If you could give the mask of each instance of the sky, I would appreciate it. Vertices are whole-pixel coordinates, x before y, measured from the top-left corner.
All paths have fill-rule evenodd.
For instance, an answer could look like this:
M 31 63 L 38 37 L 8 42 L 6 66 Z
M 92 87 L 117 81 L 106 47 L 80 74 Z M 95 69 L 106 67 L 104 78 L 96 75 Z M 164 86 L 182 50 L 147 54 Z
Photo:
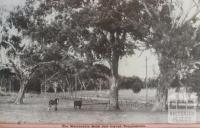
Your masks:
M 136 54 L 130 56 L 126 56 L 120 59 L 119 66 L 119 74 L 125 76 L 138 76 L 143 79 L 146 77 L 146 57 L 147 59 L 147 72 L 148 78 L 151 77 L 151 78 L 154 77 L 158 76 L 159 72 L 159 70 L 157 56 L 149 50 L 146 51 L 141 54 L 139 51 L 136 51 Z M 9 11 L 10 10 L 12 10 L 16 5 L 20 5 L 25 2 L 23 1 L 25 0 L 0 0 L 0 8 L 3 8 Z M 191 0 L 181 0 L 179 1 L 184 1 L 184 5 L 183 7 L 186 11 L 190 9 L 191 9 L 192 3 L 191 5 Z
M 125 76 L 134 76 L 132 75 L 138 76 L 143 79 L 146 77 L 146 63 L 147 65 L 147 75 L 148 79 L 150 76 L 151 78 L 154 77 L 154 78 L 158 76 L 159 74 L 159 70 L 157 57 L 154 53 L 149 50 L 147 50 L 142 53 L 140 51 L 136 51 L 136 54 L 126 57 L 126 56 L 121 59 L 119 63 L 119 74 Z M 146 57 L 147 59 L 147 64 L 146 61 Z
M 0 0 L 0 7 L 6 8 L 7 10 L 11 10 L 17 5 L 22 5 L 23 4 L 25 0 Z

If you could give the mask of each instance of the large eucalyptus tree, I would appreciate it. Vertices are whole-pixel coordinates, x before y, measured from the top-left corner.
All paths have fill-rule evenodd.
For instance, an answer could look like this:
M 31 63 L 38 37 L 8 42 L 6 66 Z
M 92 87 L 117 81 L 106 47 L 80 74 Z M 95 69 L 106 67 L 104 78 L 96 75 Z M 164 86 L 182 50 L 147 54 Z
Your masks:
M 8 17 L 6 22 L 3 26 L 3 31 L 1 32 L 2 36 L 1 41 L 1 47 L 4 47 L 6 50 L 7 63 L 10 67 L 14 68 L 15 72 L 20 83 L 20 89 L 18 94 L 14 102 L 18 104 L 23 103 L 23 99 L 28 83 L 38 70 L 42 70 L 44 71 L 47 66 L 52 70 L 56 71 L 65 68 L 62 63 L 63 58 L 71 59 L 71 57 L 62 52 L 63 48 L 56 44 L 56 41 L 53 45 L 46 42 L 50 40 L 55 38 L 51 36 L 57 31 L 54 31 L 56 27 L 47 26 L 44 20 L 42 20 L 37 13 L 39 13 L 35 7 L 37 2 L 38 1 L 26 1 L 25 7 L 19 7 L 14 10 Z
M 181 78 L 187 74 L 191 66 L 195 60 L 192 52 L 194 48 L 199 42 L 198 33 L 199 35 L 199 26 L 194 26 L 199 21 L 195 19 L 200 12 L 198 7 L 199 1 L 194 0 L 191 9 L 185 11 L 183 5 L 183 1 L 171 0 L 173 1 L 162 0 L 156 1 L 158 0 L 147 1 L 149 0 L 141 0 L 147 14 L 147 18 L 149 19 L 150 32 L 148 37 L 145 40 L 147 47 L 150 47 L 154 49 L 158 57 L 160 72 L 159 81 L 159 85 L 157 91 L 157 102 L 153 110 L 161 109 L 159 110 L 166 110 L 167 95 L 169 87 L 172 82 L 178 75 L 180 79 Z
M 142 38 L 146 33 L 146 25 L 144 25 L 144 15 L 141 10 L 143 8 L 141 3 L 137 1 L 115 0 L 96 0 L 92 1 L 86 0 L 78 0 L 74 1 L 68 0 L 59 0 L 61 1 L 53 0 L 37 1 L 27 0 L 26 4 L 23 8 L 19 8 L 16 12 L 11 13 L 9 20 L 11 26 L 13 26 L 21 33 L 23 37 L 29 37 L 33 42 L 37 44 L 36 48 L 40 50 L 33 50 L 29 55 L 33 56 L 35 54 L 39 55 L 37 59 L 39 62 L 48 63 L 66 59 L 64 56 L 72 55 L 80 59 L 88 61 L 91 65 L 94 61 L 103 59 L 108 61 L 110 65 L 111 73 L 110 75 L 103 73 L 110 81 L 110 109 L 119 109 L 118 100 L 118 65 L 120 57 L 129 54 L 133 54 L 133 52 L 136 47 L 136 40 L 142 39 Z M 50 59 L 45 60 L 44 56 L 48 49 L 55 45 L 60 47 L 59 51 L 55 51 L 52 47 L 54 54 Z M 22 76 L 30 77 L 31 70 L 29 73 Z M 38 63 L 37 65 L 28 69 L 35 70 L 34 67 L 38 67 Z M 30 65 L 34 65 L 32 61 Z M 35 48 L 32 45 L 31 48 Z

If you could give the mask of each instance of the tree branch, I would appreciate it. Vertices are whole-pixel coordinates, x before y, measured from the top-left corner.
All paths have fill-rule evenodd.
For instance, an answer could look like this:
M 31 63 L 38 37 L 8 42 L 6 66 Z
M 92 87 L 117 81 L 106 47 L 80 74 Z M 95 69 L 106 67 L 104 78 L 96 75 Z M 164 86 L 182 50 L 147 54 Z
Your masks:
M 5 43 L 9 45 L 9 47 L 10 45 L 12 49 L 16 52 L 17 51 L 15 47 L 9 42 L 7 41 L 2 41 Z
M 20 80 L 22 78 L 22 74 L 15 64 L 10 58 L 9 61 L 17 74 L 17 75 L 19 78 Z
M 29 72 L 30 70 L 30 75 L 29 76 L 31 77 L 36 69 L 43 65 L 54 64 L 56 64 L 60 66 L 58 62 L 54 61 L 50 61 L 48 62 L 44 62 L 38 63 L 38 64 L 28 68 Z
M 41 62 L 33 66 L 28 67 L 28 69 L 27 70 L 32 72 L 39 67 L 43 65 L 54 64 L 59 64 L 55 61 L 49 61 L 45 62 Z
M 144 6 L 147 13 L 152 19 L 153 17 L 153 16 L 146 4 L 144 0 L 141 0 L 143 5 Z
M 192 42 L 193 40 L 194 42 L 197 37 L 197 34 L 200 29 L 200 27 L 197 27 L 193 34 L 192 38 Z
M 189 22 L 198 15 L 200 14 L 200 12 L 199 1 L 197 4 L 195 0 L 193 0 L 193 1 L 197 7 L 197 11 L 188 19 L 182 24 L 182 26 Z
M 55 73 L 46 80 L 43 82 L 42 82 L 41 86 L 42 85 L 46 82 L 50 80 L 56 76 L 59 72 L 57 72 Z
M 199 5 L 200 1 L 198 0 L 198 4 L 195 0 L 192 0 L 195 5 L 196 5 L 198 9 L 200 9 Z

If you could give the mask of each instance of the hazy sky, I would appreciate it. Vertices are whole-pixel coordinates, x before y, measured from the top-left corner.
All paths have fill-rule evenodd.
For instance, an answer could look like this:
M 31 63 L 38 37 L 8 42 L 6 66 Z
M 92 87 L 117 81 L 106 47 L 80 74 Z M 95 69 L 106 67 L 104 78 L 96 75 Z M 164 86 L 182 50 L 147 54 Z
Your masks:
M 147 58 L 147 73 L 148 77 L 154 77 L 158 75 L 159 74 L 159 70 L 158 63 L 156 55 L 155 55 L 148 50 L 149 51 L 146 51 L 141 54 L 140 52 L 136 52 L 136 54 L 128 57 L 124 57 L 120 60 L 119 65 L 119 73 L 120 75 L 131 76 L 135 75 L 141 77 L 141 78 L 145 78 L 146 74 L 146 56 Z
M 9 10 L 13 9 L 16 5 L 22 5 L 23 4 L 25 0 L 0 0 L 0 7 L 1 7 L 5 8 Z
M 138 54 L 127 57 L 124 57 L 120 60 L 119 65 L 119 73 L 120 75 L 131 76 L 135 75 L 141 77 L 141 78 L 145 78 L 146 70 L 146 56 L 148 59 L 147 63 L 148 71 L 148 77 L 150 77 L 157 76 L 159 73 L 158 63 L 157 58 L 154 54 L 149 51 L 146 51 L 140 55 L 140 52 L 138 52 L 136 53 Z M 24 0 L 0 0 L 0 8 L 5 8 L 9 10 L 13 9 L 13 7 L 17 5 L 22 4 Z M 184 0 L 185 4 L 184 3 L 184 7 L 187 11 L 187 9 L 191 9 L 191 0 Z M 181 1 L 183 0 L 179 0 Z

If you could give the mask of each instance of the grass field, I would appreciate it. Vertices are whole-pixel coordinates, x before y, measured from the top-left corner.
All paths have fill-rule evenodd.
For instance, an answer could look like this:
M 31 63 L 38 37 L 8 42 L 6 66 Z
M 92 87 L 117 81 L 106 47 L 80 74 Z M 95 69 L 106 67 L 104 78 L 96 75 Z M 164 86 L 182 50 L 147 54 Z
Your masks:
M 24 123 L 67 123 L 71 122 L 77 123 L 75 122 L 84 123 L 115 123 L 113 122 L 120 123 L 132 123 L 136 122 L 141 123 L 167 123 L 167 112 L 150 112 L 151 106 L 146 107 L 143 102 L 145 101 L 146 97 L 146 90 L 142 90 L 139 94 L 135 94 L 130 90 L 120 90 L 119 95 L 119 99 L 134 103 L 136 105 L 132 106 L 120 105 L 122 111 L 108 111 L 105 105 L 84 105 L 81 110 L 73 110 L 73 100 L 68 99 L 69 94 L 65 94 L 61 93 L 56 95 L 54 94 L 39 95 L 35 94 L 26 94 L 24 104 L 20 105 L 13 104 L 8 102 L 12 96 L 0 96 L 0 122 Z M 77 96 L 90 97 L 94 98 L 107 99 L 109 91 L 103 91 L 99 92 L 93 91 L 81 91 L 77 92 Z M 54 97 L 60 97 L 60 101 L 58 107 L 58 111 L 48 111 L 47 106 L 48 108 L 48 99 L 52 98 Z M 155 90 L 148 90 L 148 101 L 152 103 L 155 99 Z

